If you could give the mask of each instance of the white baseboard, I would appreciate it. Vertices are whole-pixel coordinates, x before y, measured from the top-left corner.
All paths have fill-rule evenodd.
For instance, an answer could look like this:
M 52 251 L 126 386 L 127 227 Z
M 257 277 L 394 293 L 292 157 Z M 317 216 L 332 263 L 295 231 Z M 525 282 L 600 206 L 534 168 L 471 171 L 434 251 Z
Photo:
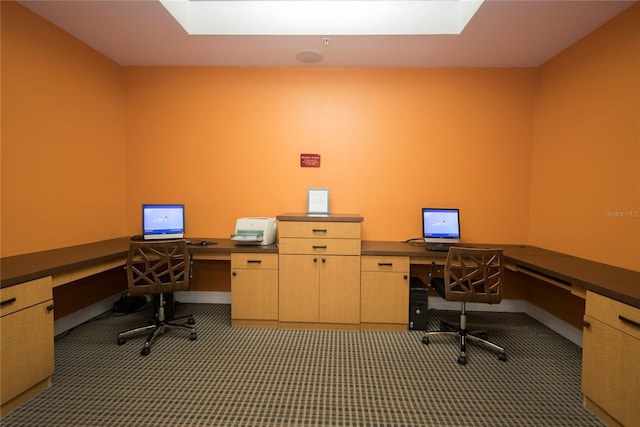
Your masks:
M 231 292 L 219 292 L 197 291 L 181 291 L 174 294 L 174 299 L 182 303 L 208 303 L 227 304 L 231 304 Z
M 542 309 L 524 300 L 503 300 L 500 304 L 493 304 L 468 303 L 466 308 L 470 311 L 509 312 L 525 313 L 582 348 L 582 331 Z M 119 293 L 55 321 L 54 330 L 55 335 L 62 333 L 92 318 L 111 310 L 115 301 L 120 298 Z M 183 303 L 206 303 L 231 304 L 231 292 L 184 291 L 175 293 L 175 299 Z M 429 308 L 439 310 L 459 310 L 460 306 L 459 302 L 446 301 L 440 298 L 429 298 Z
M 470 311 L 510 312 L 521 313 L 525 313 L 570 341 L 582 348 L 582 331 L 570 324 L 560 319 L 548 312 L 525 300 L 503 300 L 500 304 L 467 303 L 466 308 Z M 429 298 L 429 308 L 439 310 L 460 310 L 460 302 L 446 301 L 440 298 Z
M 526 302 L 528 307 L 524 312 L 530 316 L 580 347 L 582 347 L 582 330 L 575 327 L 533 304 Z
M 59 319 L 55 320 L 54 325 L 54 336 L 58 335 L 110 310 L 112 310 L 114 302 L 118 300 L 122 293 L 119 293 L 90 305 L 79 310 Z

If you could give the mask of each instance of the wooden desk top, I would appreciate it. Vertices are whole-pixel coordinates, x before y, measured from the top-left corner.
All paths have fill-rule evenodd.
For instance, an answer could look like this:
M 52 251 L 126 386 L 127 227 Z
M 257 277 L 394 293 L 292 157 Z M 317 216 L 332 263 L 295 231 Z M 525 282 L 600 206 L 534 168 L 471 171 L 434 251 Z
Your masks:
M 46 276 L 60 274 L 70 271 L 108 262 L 126 258 L 128 254 L 130 237 L 122 237 L 114 239 L 68 247 L 2 258 L 0 260 L 0 283 L 2 288 Z M 188 249 L 197 258 L 199 254 L 218 254 L 222 256 L 228 256 L 232 253 L 242 252 L 261 253 L 278 253 L 277 245 L 261 246 L 237 245 L 229 239 L 213 238 L 189 238 L 193 242 Z M 213 243 L 206 246 L 199 245 L 202 240 Z
M 468 244 L 475 247 L 503 248 L 505 261 L 519 267 L 565 283 L 571 286 L 578 286 L 598 293 L 633 306 L 640 308 L 640 272 L 617 267 L 577 257 L 532 246 L 523 245 Z M 362 241 L 362 255 L 393 256 L 409 256 L 413 259 L 445 260 L 448 253 L 427 251 L 423 244 L 415 245 L 399 242 L 371 241 Z
M 277 221 L 284 221 L 323 222 L 363 222 L 363 216 L 356 214 L 326 214 L 328 215 L 320 214 L 292 213 L 287 213 L 276 216 Z
M 8 257 L 0 258 L 0 283 L 2 288 L 46 276 L 63 273 L 71 270 L 119 259 L 127 256 L 129 245 L 129 238 L 119 238 L 62 248 Z
M 640 272 L 621 268 L 527 245 L 517 245 L 473 244 L 474 247 L 499 247 L 504 249 L 505 261 L 514 265 L 574 286 L 579 286 L 633 306 L 640 308 Z M 0 260 L 0 269 L 1 287 L 9 286 L 50 275 L 61 274 L 69 271 L 126 258 L 130 240 L 127 236 L 114 239 L 51 250 L 2 258 Z M 428 252 L 423 245 L 413 245 L 400 242 L 362 240 L 361 255 L 392 256 L 409 256 L 413 261 L 445 260 L 447 252 Z M 211 238 L 190 238 L 193 243 L 189 248 L 196 258 L 200 255 L 205 258 L 209 255 L 225 257 L 237 252 L 262 253 L 278 253 L 278 245 L 262 246 L 238 245 L 229 239 Z M 203 240 L 216 243 L 206 246 L 198 245 Z

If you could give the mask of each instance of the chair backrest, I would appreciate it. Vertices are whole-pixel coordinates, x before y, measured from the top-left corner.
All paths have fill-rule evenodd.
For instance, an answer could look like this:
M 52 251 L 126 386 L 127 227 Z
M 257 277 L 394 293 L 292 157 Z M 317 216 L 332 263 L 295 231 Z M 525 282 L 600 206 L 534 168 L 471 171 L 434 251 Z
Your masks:
M 184 239 L 176 240 L 150 241 L 131 242 L 126 266 L 129 291 L 132 296 L 165 293 L 188 289 L 189 285 L 191 264 L 187 245 Z
M 502 300 L 503 278 L 503 249 L 490 249 L 451 247 L 448 253 L 444 274 L 445 300 L 490 303 L 497 303 Z

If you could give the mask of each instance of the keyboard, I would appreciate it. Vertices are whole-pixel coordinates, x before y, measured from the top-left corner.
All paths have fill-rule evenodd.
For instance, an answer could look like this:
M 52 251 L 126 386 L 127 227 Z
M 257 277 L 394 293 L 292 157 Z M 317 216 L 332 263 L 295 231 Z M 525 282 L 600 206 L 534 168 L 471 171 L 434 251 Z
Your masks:
M 429 245 L 431 246 L 426 246 L 427 251 L 442 252 L 448 252 L 450 247 L 451 246 L 445 245 Z

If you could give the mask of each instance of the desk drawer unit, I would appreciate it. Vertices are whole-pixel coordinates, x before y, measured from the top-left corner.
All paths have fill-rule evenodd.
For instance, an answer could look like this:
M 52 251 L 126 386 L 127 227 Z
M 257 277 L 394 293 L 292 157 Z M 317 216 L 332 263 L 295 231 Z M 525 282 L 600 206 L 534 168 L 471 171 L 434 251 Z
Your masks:
M 50 378 L 54 371 L 54 364 L 52 278 L 48 276 L 43 278 L 0 289 L 0 333 L 2 354 L 0 358 L 0 392 L 2 408 L 2 414 L 6 414 L 35 394 L 34 390 L 42 390 L 50 384 Z
M 278 254 L 244 253 L 233 253 L 231 256 L 231 269 L 278 269 Z
M 624 426 L 638 425 L 640 418 L 640 406 L 637 399 L 640 394 L 640 309 L 603 296 L 588 290 L 586 298 L 583 337 L 582 389 L 587 407 L 601 417 L 607 424 L 614 425 L 620 424 Z M 613 420 L 607 418 L 612 416 Z
M 289 254 L 346 255 L 353 255 L 360 256 L 361 242 L 359 239 L 328 239 L 309 238 L 305 239 L 297 238 L 280 238 L 279 243 L 279 250 L 281 254 Z
M 48 300 L 52 300 L 52 285 L 51 276 L 46 277 L 21 284 L 0 289 L 0 316 L 4 316 L 21 310 Z
M 361 223 L 357 222 L 353 223 L 349 222 L 324 222 L 320 221 L 316 222 L 294 221 L 279 221 L 278 226 L 278 237 L 283 238 L 291 237 L 298 238 L 315 238 L 338 239 L 361 239 Z
M 408 322 L 409 292 L 409 280 L 410 268 L 409 257 L 369 256 L 362 256 L 361 261 L 361 323 L 395 324 L 406 330 Z

